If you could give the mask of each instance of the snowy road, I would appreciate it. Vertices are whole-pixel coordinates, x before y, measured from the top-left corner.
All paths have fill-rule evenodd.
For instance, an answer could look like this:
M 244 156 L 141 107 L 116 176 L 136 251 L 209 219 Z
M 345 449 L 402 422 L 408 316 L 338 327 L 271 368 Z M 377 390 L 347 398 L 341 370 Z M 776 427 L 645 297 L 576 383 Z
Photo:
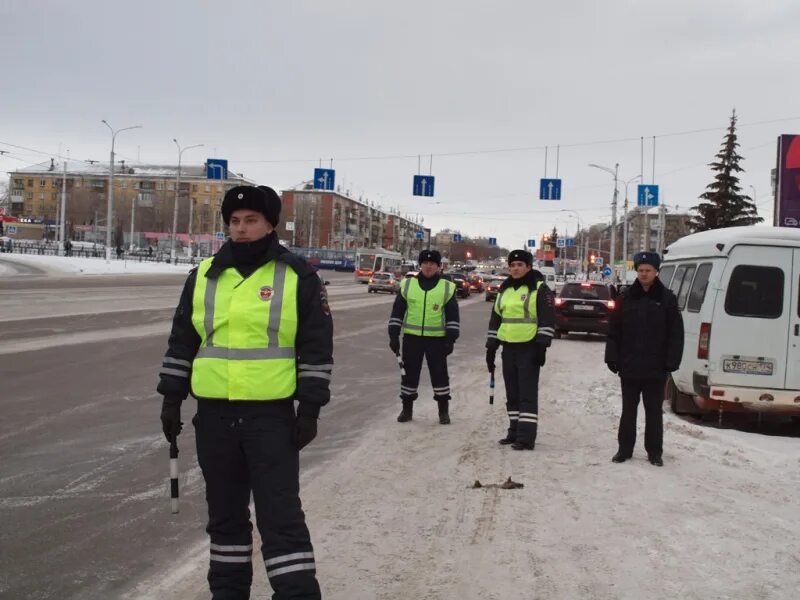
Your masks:
M 412 423 L 396 424 L 398 373 L 386 343 L 385 326 L 392 297 L 367 295 L 365 289 L 332 276 L 331 299 L 336 325 L 334 400 L 323 413 L 320 437 L 303 454 L 302 496 L 314 541 L 320 579 L 326 599 L 499 599 L 796 598 L 800 582 L 800 439 L 712 429 L 665 414 L 665 468 L 650 467 L 639 444 L 633 462 L 612 465 L 619 400 L 618 382 L 602 365 L 602 339 L 579 337 L 555 341 L 542 375 L 539 438 L 535 453 L 518 453 L 496 446 L 505 426 L 503 383 L 499 382 L 495 406 L 488 406 L 482 348 L 489 306 L 478 297 L 461 302 L 463 333 L 450 366 L 454 395 L 451 427 L 440 427 L 426 382 Z M 37 291 L 0 317 L 0 348 L 17 348 L 0 356 L 4 422 L 0 434 L 0 562 L 0 598 L 166 598 L 182 600 L 206 597 L 207 540 L 204 533 L 205 507 L 190 425 L 180 437 L 183 474 L 181 514 L 171 516 L 165 486 L 167 450 L 158 423 L 159 401 L 153 390 L 181 277 L 134 286 L 126 275 L 115 299 L 85 298 L 87 306 L 108 308 L 95 318 L 63 315 L 51 289 L 36 281 Z M 470 489 L 472 482 L 499 483 L 509 476 L 526 485 L 522 490 Z M 263 568 L 255 560 L 256 597 L 267 597 Z M 134 299 L 164 296 L 164 307 L 147 304 L 138 316 Z M 101 338 L 72 342 L 69 335 L 94 335 Z M 24 344 L 53 342 L 22 353 Z M 41 319 L 30 319 L 36 302 L 43 312 Z M 139 326 L 144 335 L 117 337 Z M 191 401 L 183 412 L 186 423 L 192 414 Z

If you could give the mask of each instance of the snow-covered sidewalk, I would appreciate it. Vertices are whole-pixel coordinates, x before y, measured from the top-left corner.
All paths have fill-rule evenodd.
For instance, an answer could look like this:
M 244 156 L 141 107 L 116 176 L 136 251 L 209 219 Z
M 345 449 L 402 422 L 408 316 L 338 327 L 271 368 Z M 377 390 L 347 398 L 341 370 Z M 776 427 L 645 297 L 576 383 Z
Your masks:
M 516 452 L 496 444 L 506 428 L 503 386 L 499 381 L 495 406 L 489 406 L 483 357 L 456 356 L 452 426 L 438 425 L 435 405 L 422 390 L 412 423 L 401 425 L 393 421 L 400 402 L 384 407 L 385 426 L 371 432 L 356 449 L 303 476 L 302 496 L 315 546 L 319 577 L 325 599 L 371 600 L 540 599 L 795 599 L 800 589 L 800 449 L 797 438 L 776 438 L 699 426 L 665 414 L 665 468 L 651 467 L 641 446 L 641 429 L 634 460 L 618 466 L 609 461 L 615 450 L 620 386 L 602 363 L 603 341 L 557 340 L 542 375 L 539 435 L 535 452 Z M 194 598 L 205 593 L 206 543 L 190 555 L 195 567 L 186 568 L 170 589 L 152 587 L 140 597 Z M 508 477 L 525 485 L 522 490 L 472 489 L 473 482 L 500 483 Z M 254 598 L 268 597 L 263 565 L 254 554 L 255 580 Z
M 137 258 L 126 260 L 120 260 L 114 259 L 108 262 L 101 258 L 70 257 L 46 255 L 11 253 L 2 253 L 0 257 L 3 261 L 36 267 L 51 275 L 62 274 L 88 275 L 103 274 L 148 273 L 154 274 L 187 273 L 194 267 L 190 264 L 171 265 L 166 263 L 139 262 Z M 0 265 L 0 275 L 13 275 L 13 267 Z

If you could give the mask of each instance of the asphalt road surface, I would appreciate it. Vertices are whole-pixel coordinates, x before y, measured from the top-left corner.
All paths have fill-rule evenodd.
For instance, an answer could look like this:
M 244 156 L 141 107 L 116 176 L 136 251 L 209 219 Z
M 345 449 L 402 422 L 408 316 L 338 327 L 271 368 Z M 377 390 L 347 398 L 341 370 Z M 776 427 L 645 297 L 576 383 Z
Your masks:
M 184 276 L 160 275 L 47 278 L 23 274 L 0 281 L 0 378 L 3 421 L 0 436 L 0 597 L 18 599 L 115 598 L 172 563 L 176 555 L 205 540 L 206 511 L 202 478 L 196 461 L 191 420 L 195 402 L 188 399 L 183 408 L 184 431 L 179 439 L 181 472 L 181 511 L 170 515 L 168 493 L 168 447 L 159 428 L 160 399 L 155 388 L 172 316 Z M 386 327 L 393 296 L 370 294 L 348 274 L 326 274 L 335 322 L 335 366 L 332 403 L 323 411 L 319 438 L 302 453 L 303 472 L 322 467 L 358 440 L 367 428 L 387 425 L 399 408 L 397 364 L 388 349 Z M 462 301 L 462 347 L 482 352 L 489 307 L 481 294 Z M 420 400 L 432 394 L 423 382 Z

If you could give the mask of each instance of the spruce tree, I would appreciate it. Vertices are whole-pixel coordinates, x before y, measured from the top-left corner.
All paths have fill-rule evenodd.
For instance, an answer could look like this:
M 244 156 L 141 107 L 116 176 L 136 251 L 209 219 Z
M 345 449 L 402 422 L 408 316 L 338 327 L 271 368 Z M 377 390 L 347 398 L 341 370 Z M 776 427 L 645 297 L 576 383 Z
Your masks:
M 764 221 L 757 213 L 757 208 L 752 198 L 741 193 L 738 174 L 745 170 L 739 164 L 743 157 L 737 151 L 738 146 L 736 128 L 737 117 L 734 109 L 720 152 L 715 156 L 716 160 L 708 165 L 716 174 L 714 180 L 699 197 L 702 201 L 691 209 L 696 212 L 690 222 L 690 228 L 695 232 L 737 226 L 751 225 Z

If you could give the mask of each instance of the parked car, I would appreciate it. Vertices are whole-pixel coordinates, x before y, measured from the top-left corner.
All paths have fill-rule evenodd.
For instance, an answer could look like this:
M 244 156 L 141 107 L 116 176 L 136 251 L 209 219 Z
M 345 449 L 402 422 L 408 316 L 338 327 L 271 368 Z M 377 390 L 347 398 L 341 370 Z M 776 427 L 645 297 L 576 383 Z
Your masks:
M 608 319 L 610 314 L 616 307 L 616 294 L 613 286 L 602 282 L 585 281 L 587 282 L 568 282 L 564 284 L 560 292 L 555 298 L 555 310 L 556 314 L 555 337 L 559 338 L 569 332 L 608 334 Z
M 397 293 L 399 290 L 399 282 L 392 273 L 386 272 L 376 272 L 368 279 L 368 293 L 375 293 L 382 291 L 392 293 Z
M 471 287 L 469 282 L 466 276 L 459 273 L 449 274 L 449 278 L 456 284 L 456 296 L 463 298 L 469 298 L 471 294 Z
M 467 276 L 470 284 L 471 289 L 481 294 L 484 290 L 484 281 L 483 277 L 474 273 Z
M 684 325 L 684 351 L 681 365 L 667 380 L 666 395 L 676 413 L 686 413 L 736 411 L 766 414 L 778 413 L 800 419 L 800 271 L 800 229 L 779 227 L 732 227 L 688 235 L 671 244 L 666 251 L 658 278 L 676 294 Z
M 410 278 L 415 277 L 417 276 L 419 272 L 417 271 L 409 271 L 405 273 L 404 278 Z
M 497 296 L 499 292 L 499 289 L 505 278 L 494 277 L 487 280 L 485 288 L 485 301 L 490 302 L 495 301 Z

